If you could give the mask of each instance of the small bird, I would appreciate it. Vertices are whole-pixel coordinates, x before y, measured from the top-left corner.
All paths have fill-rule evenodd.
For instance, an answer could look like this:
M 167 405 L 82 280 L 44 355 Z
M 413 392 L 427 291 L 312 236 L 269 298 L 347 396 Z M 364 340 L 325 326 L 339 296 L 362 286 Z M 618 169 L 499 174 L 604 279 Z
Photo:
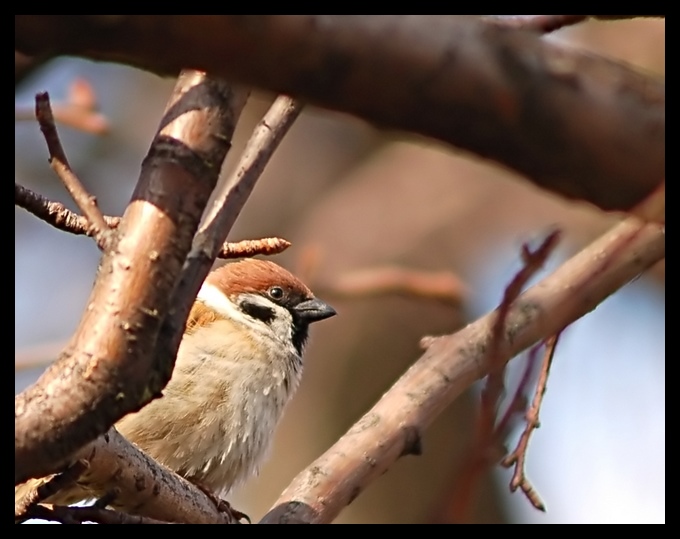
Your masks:
M 286 270 L 273 262 L 255 259 L 244 260 L 227 264 L 211 272 L 202 286 L 190 312 L 172 376 L 160 398 L 118 421 L 116 427 L 126 438 L 163 465 L 219 496 L 225 496 L 232 488 L 256 473 L 271 444 L 273 434 L 285 408 L 299 384 L 303 368 L 303 349 L 308 337 L 309 324 L 336 315 L 335 309 L 314 296 L 308 287 Z M 55 504 L 69 504 L 103 495 L 88 489 L 81 483 L 57 493 L 44 502 Z M 15 486 L 15 501 L 21 498 L 39 479 Z

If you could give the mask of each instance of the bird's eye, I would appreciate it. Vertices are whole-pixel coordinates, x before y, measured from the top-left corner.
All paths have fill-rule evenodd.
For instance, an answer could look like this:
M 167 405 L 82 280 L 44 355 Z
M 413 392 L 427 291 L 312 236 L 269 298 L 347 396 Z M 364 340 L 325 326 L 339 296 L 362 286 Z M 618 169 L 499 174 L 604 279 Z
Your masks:
M 269 288 L 268 293 L 270 297 L 277 300 L 282 298 L 284 294 L 283 288 L 276 286 Z

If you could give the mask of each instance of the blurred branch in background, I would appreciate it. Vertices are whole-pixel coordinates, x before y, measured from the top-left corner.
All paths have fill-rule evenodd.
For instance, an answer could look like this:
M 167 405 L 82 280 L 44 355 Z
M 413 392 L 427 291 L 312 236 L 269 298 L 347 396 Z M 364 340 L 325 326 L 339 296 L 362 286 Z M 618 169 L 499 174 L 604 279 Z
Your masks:
M 501 27 L 522 30 L 536 31 L 542 33 L 550 33 L 565 27 L 581 23 L 586 21 L 590 18 L 602 20 L 623 20 L 644 17 L 666 17 L 662 15 L 499 15 L 494 16 L 483 16 L 484 20 Z
M 456 308 L 460 308 L 466 294 L 465 286 L 457 276 L 451 272 L 445 271 L 427 271 L 397 267 L 378 267 L 355 271 L 339 276 L 331 282 L 315 284 L 315 288 L 326 296 L 346 299 L 369 298 L 390 295 L 394 295 L 424 300 L 433 300 Z
M 471 16 L 305 16 L 15 16 L 15 47 L 26 54 L 66 54 L 126 63 L 163 74 L 174 74 L 185 65 L 303 99 L 331 109 L 352 113 L 382 126 L 424 134 L 508 166 L 540 186 L 567 197 L 584 199 L 604 209 L 629 209 L 650 193 L 665 176 L 665 86 L 662 80 L 634 71 L 627 65 L 546 41 L 532 32 L 503 28 Z M 168 44 L 161 51 L 157 43 Z
M 66 100 L 52 104 L 52 111 L 55 121 L 81 131 L 96 135 L 104 135 L 109 132 L 110 126 L 107 118 L 96 110 L 97 106 L 96 96 L 90 84 L 85 79 L 76 79 L 69 87 Z M 35 108 L 15 108 L 15 121 L 35 121 Z
M 323 296 L 344 299 L 361 299 L 385 296 L 401 296 L 421 300 L 432 300 L 456 308 L 460 308 L 468 292 L 466 286 L 458 276 L 449 271 L 428 271 L 394 266 L 367 268 L 343 274 L 332 279 L 321 280 L 318 276 L 318 270 L 322 255 L 321 249 L 314 245 L 307 245 L 299 251 L 296 274 L 304 281 L 312 283 L 312 288 Z

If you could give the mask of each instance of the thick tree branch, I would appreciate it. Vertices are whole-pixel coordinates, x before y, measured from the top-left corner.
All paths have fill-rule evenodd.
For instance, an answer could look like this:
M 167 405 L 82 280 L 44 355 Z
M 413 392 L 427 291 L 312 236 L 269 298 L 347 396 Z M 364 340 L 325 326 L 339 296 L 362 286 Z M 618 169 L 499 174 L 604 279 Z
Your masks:
M 329 522 L 371 482 L 382 474 L 400 457 L 417 449 L 420 433 L 439 413 L 476 380 L 488 374 L 490 368 L 488 355 L 497 316 L 495 310 L 453 335 L 427 339 L 428 349 L 368 413 L 353 426 L 338 442 L 295 478 L 262 522 Z M 505 362 L 538 341 L 556 333 L 593 309 L 606 298 L 650 266 L 665 257 L 665 230 L 662 225 L 651 223 L 646 224 L 636 218 L 628 218 L 561 266 L 549 276 L 519 296 L 509 311 L 497 357 Z
M 194 299 L 212 264 L 235 221 L 274 152 L 302 110 L 303 104 L 287 96 L 279 96 L 256 127 L 248 141 L 236 168 L 217 189 L 213 204 L 195 237 L 173 297 L 171 314 L 166 318 L 161 329 L 160 349 L 156 357 L 161 358 L 176 355 L 181 340 L 183 329 Z
M 111 502 L 111 506 L 129 513 L 163 521 L 186 523 L 234 523 L 235 521 L 229 513 L 220 512 L 211 498 L 193 484 L 158 463 L 137 448 L 112 428 L 104 435 L 79 450 L 73 457 L 89 462 L 89 467 L 79 480 L 79 485 L 93 492 L 104 492 L 108 489 L 116 488 L 116 495 Z
M 172 295 L 203 211 L 216 181 L 247 94 L 197 72 L 184 72 L 179 79 L 156 136 L 143 164 L 139 182 L 116 233 L 118 239 L 113 248 L 105 254 L 87 307 L 77 330 L 58 361 L 47 370 L 36 383 L 15 398 L 15 484 L 56 471 L 73 452 L 106 431 L 115 421 L 159 395 L 171 374 L 174 356 L 156 359 L 156 341 L 161 323 L 168 312 Z
M 15 16 L 15 48 L 26 53 L 68 54 L 127 63 L 159 73 L 176 73 L 182 66 L 190 66 L 305 99 L 328 108 L 351 113 L 381 125 L 433 137 L 503 164 L 527 176 L 534 183 L 562 195 L 584 199 L 606 209 L 629 209 L 650 193 L 665 176 L 665 82 L 638 73 L 622 64 L 546 41 L 533 32 L 507 29 L 481 21 L 478 17 L 444 16 L 304 16 Z

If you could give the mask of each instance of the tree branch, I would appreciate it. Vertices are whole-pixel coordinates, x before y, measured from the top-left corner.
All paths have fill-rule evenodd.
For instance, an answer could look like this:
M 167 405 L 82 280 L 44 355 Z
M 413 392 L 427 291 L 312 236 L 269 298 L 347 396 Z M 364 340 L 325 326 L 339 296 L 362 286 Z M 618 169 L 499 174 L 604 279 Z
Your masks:
M 67 232 L 78 235 L 85 235 L 92 236 L 93 231 L 89 225 L 89 221 L 84 217 L 73 212 L 59 202 L 51 201 L 39 194 L 31 190 L 20 185 L 15 182 L 15 205 L 19 206 L 58 229 Z M 114 229 L 119 226 L 121 218 L 119 217 L 104 216 L 104 220 L 108 228 Z
M 342 275 L 327 282 L 314 283 L 314 288 L 320 295 L 342 298 L 366 298 L 387 295 L 396 295 L 420 299 L 434 300 L 456 308 L 460 307 L 467 292 L 464 283 L 454 273 L 446 271 L 427 271 L 395 267 L 377 267 L 352 272 Z
M 77 457 L 88 461 L 90 466 L 79 482 L 94 492 L 103 492 L 114 486 L 119 494 L 111 503 L 112 507 L 130 513 L 164 521 L 184 523 L 236 523 L 229 513 L 220 512 L 211 498 L 195 485 L 158 463 L 140 450 L 112 428 L 107 433 L 76 453 Z
M 526 425 L 514 450 L 502 460 L 502 465 L 507 468 L 515 465 L 515 471 L 511 480 L 510 488 L 513 492 L 520 488 L 533 506 L 540 511 L 545 511 L 545 506 L 537 493 L 526 476 L 525 467 L 528 445 L 533 431 L 540 426 L 539 418 L 542 401 L 546 391 L 547 381 L 559 337 L 559 332 L 546 341 L 546 349 L 539 377 L 531 406 L 526 413 Z
M 91 235 L 92 233 L 87 220 L 82 216 L 76 214 L 59 202 L 51 201 L 27 188 L 15 183 L 15 205 L 19 206 L 58 229 L 67 232 L 77 235 Z M 235 242 L 225 242 L 218 252 L 217 258 L 231 259 L 261 255 L 270 255 L 279 254 L 291 246 L 290 242 L 282 238 L 271 237 L 252 240 L 243 240 Z M 116 229 L 120 225 L 121 217 L 103 216 L 109 228 Z
M 281 93 L 293 95 L 328 108 L 354 114 L 385 127 L 414 132 L 433 137 L 512 168 L 540 186 L 565 196 L 584 199 L 605 209 L 629 209 L 651 192 L 665 176 L 665 83 L 643 75 L 620 63 L 543 40 L 533 32 L 511 30 L 481 21 L 478 17 L 446 16 L 307 16 L 120 16 L 15 16 L 15 47 L 25 53 L 69 54 L 127 63 L 159 73 L 176 73 L 182 66 L 192 66 Z
M 45 482 L 37 484 L 22 496 L 18 502 L 15 501 L 15 523 L 20 523 L 31 517 L 28 513 L 31 507 L 45 500 L 60 490 L 73 484 L 79 477 L 89 466 L 87 462 L 83 460 L 76 460 L 73 464 L 68 467 L 62 472 L 53 476 Z
M 262 521 L 266 523 L 329 522 L 373 480 L 381 475 L 401 456 L 412 453 L 417 449 L 420 433 L 447 406 L 469 386 L 489 373 L 488 351 L 493 338 L 493 327 L 497 317 L 495 310 L 453 335 L 427 339 L 428 348 L 418 361 L 401 377 L 376 405 L 355 424 L 339 441 L 294 479 Z M 665 229 L 661 225 L 628 218 L 572 258 L 543 280 L 520 295 L 509 311 L 497 357 L 505 362 L 536 342 L 558 332 L 593 309 L 606 298 L 650 266 L 665 257 Z
M 302 103 L 286 96 L 279 96 L 256 127 L 248 141 L 237 166 L 228 178 L 217 188 L 213 204 L 195 237 L 173 297 L 173 310 L 163 323 L 158 358 L 174 357 L 180 344 L 184 327 L 194 299 L 207 275 L 213 262 L 247 199 L 274 152 L 303 108 Z
M 530 363 L 504 417 L 499 422 L 497 418 L 500 403 L 505 393 L 505 369 L 508 358 L 499 352 L 503 344 L 509 314 L 513 306 L 529 279 L 540 270 L 556 246 L 560 236 L 559 231 L 553 231 L 534 252 L 525 244 L 522 248 L 523 266 L 506 287 L 500 304 L 495 313 L 495 318 L 491 331 L 491 341 L 484 361 L 488 366 L 488 372 L 482 391 L 472 444 L 462 462 L 457 484 L 452 496 L 453 503 L 451 512 L 455 522 L 462 523 L 467 521 L 471 508 L 476 500 L 477 487 L 482 476 L 491 466 L 496 464 L 506 452 L 500 448 L 509 422 L 521 400 L 520 386 L 526 385 L 530 371 Z
M 98 207 L 94 196 L 90 195 L 72 170 L 69 164 L 59 138 L 53 116 L 48 93 L 44 92 L 36 95 L 36 116 L 47 145 L 50 156 L 49 160 L 51 167 L 59 177 L 70 194 L 87 219 L 90 234 L 103 250 L 109 247 L 111 236 L 110 231 L 104 217 Z
M 106 432 L 115 421 L 159 395 L 170 376 L 175 356 L 161 358 L 162 368 L 157 368 L 157 338 L 161 324 L 170 308 L 172 295 L 203 211 L 216 181 L 247 94 L 197 72 L 186 71 L 181 75 L 145 161 L 132 199 L 117 230 L 115 247 L 104 254 L 97 279 L 79 326 L 59 360 L 44 373 L 37 382 L 15 398 L 15 484 L 56 471 L 74 451 Z

